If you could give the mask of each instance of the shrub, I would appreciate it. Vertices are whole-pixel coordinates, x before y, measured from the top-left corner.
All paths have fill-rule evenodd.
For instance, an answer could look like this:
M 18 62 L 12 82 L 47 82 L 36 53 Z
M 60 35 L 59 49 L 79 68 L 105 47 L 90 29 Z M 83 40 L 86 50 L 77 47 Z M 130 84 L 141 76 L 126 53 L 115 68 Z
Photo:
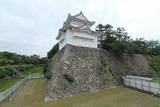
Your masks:
M 14 68 L 22 72 L 23 72 L 30 69 L 34 68 L 34 65 L 32 64 L 29 64 L 25 65 L 19 65 L 11 66 Z
M 0 68 L 0 79 L 1 79 L 11 76 L 15 75 L 15 72 L 11 71 L 13 70 L 8 67 L 3 67 L 5 68 Z
M 2 59 L 0 59 L 0 65 L 3 65 L 12 64 L 16 63 L 12 60 Z
M 154 78 L 152 81 L 152 82 L 156 82 L 160 83 L 160 78 Z
M 34 68 L 34 65 L 30 64 L 26 65 L 20 65 L 6 66 L 1 66 L 0 69 L 0 79 L 5 79 L 3 78 L 10 77 L 16 75 L 18 75 L 16 74 L 18 73 L 13 70 L 15 69 L 20 72 L 23 72 L 30 69 Z
M 0 69 L 0 79 L 3 79 L 6 75 L 4 70 L 2 69 Z
M 35 73 L 43 73 L 43 68 L 39 66 L 37 67 L 35 67 L 31 69 L 27 70 L 22 73 L 25 75 L 31 75 Z
M 63 75 L 66 80 L 68 80 L 68 82 L 73 83 L 75 80 L 75 78 L 67 73 L 64 73 Z
M 46 63 L 46 57 L 41 58 L 37 55 L 28 56 L 24 55 L 20 55 L 15 53 L 7 52 L 0 52 L 0 64 L 3 65 L 11 64 L 9 65 L 14 64 L 36 64 L 34 65 L 42 64 Z
M 160 73 L 160 58 L 156 57 L 151 57 L 153 58 L 149 60 L 149 63 L 152 68 L 158 73 Z

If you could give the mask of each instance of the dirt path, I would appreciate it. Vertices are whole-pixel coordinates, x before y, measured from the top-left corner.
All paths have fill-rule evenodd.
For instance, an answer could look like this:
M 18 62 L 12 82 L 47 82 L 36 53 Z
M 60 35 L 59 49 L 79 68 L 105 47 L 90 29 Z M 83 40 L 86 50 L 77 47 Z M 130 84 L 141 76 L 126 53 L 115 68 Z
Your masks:
M 22 88 L 17 91 L 19 92 L 16 92 L 16 96 L 15 94 L 12 100 L 12 101 L 7 102 L 9 101 L 7 101 L 1 104 L 0 103 L 0 107 L 33 107 L 29 105 L 33 105 L 33 103 L 35 103 L 42 102 L 44 97 L 44 80 L 42 79 L 37 79 L 35 80 L 31 80 L 26 83 Z M 38 107 L 40 107 L 39 105 Z
M 44 80 L 42 79 L 38 79 L 36 80 L 31 80 L 26 83 L 19 91 L 17 91 L 13 100 L 8 102 L 7 101 L 0 104 L 0 107 L 160 107 L 160 98 L 155 97 L 151 95 L 145 94 L 131 89 L 125 88 L 118 88 L 107 90 L 105 90 L 97 92 L 89 93 L 81 95 L 63 99 L 55 101 L 45 103 L 44 100 Z

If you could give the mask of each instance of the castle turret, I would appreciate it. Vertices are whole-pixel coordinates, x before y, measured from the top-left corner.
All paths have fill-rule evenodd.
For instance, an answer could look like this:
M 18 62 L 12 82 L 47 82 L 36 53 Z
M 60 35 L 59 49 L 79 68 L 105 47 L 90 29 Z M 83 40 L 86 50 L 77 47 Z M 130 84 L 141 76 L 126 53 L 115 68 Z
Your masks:
M 67 19 L 64 23 L 62 28 L 60 29 L 57 37 L 56 38 L 59 42 L 59 50 L 63 48 L 66 44 L 74 45 L 75 46 L 86 47 L 97 48 L 97 39 L 98 33 L 94 31 L 93 32 L 90 28 L 94 25 L 95 22 L 90 21 L 84 16 L 82 12 L 81 12 L 78 14 L 73 16 L 69 14 L 68 13 L 68 17 Z

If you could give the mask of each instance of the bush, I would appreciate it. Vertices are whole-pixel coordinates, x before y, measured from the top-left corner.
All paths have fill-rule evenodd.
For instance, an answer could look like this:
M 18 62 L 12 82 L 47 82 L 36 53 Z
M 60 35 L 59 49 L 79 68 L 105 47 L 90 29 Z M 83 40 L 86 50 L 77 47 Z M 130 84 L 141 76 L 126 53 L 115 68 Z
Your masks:
M 125 52 L 126 51 L 126 47 L 124 42 L 121 42 L 117 41 L 113 43 L 112 46 L 112 51 L 116 53 L 121 54 Z
M 21 72 L 23 72 L 30 69 L 34 68 L 34 65 L 30 64 L 26 64 L 28 65 L 19 65 L 11 66 Z
M 149 63 L 152 68 L 158 73 L 160 73 L 160 58 L 156 57 L 151 57 L 153 58 L 149 60 Z
M 6 74 L 4 70 L 2 69 L 0 69 L 0 79 L 1 79 L 5 78 Z
M 34 67 L 34 68 L 27 70 L 22 73 L 25 75 L 31 75 L 35 73 L 43 73 L 43 71 L 42 67 Z
M 11 71 L 13 70 L 8 67 L 4 67 L 6 68 L 0 68 L 0 79 L 1 79 L 11 76 L 15 75 L 15 72 Z
M 67 73 L 64 73 L 63 75 L 66 80 L 68 80 L 68 82 L 73 83 L 75 80 L 75 78 Z
M 155 78 L 151 81 L 154 82 L 160 83 L 160 78 Z
M 0 59 L 0 65 L 3 65 L 12 64 L 16 63 L 12 60 L 2 59 Z
M 46 63 L 46 57 L 41 58 L 37 55 L 28 56 L 24 55 L 20 55 L 15 53 L 7 52 L 0 52 L 0 63 L 1 65 L 5 65 L 10 64 L 10 65 L 15 64 L 36 64 L 34 65 L 42 64 Z
M 34 68 L 34 65 L 30 64 L 26 65 L 20 65 L 6 66 L 1 66 L 0 69 L 0 79 L 5 79 L 3 78 L 11 77 L 15 75 L 18 75 L 16 74 L 18 73 L 13 70 L 15 69 L 20 72 L 23 72 L 30 69 Z

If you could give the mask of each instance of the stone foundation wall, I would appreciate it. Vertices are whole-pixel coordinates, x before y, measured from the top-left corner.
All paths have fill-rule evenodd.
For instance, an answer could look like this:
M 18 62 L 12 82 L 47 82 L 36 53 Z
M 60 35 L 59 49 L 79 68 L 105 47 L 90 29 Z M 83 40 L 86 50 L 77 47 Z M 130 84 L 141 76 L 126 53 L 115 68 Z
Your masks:
M 67 45 L 52 58 L 48 68 L 47 75 L 51 78 L 47 81 L 46 96 L 46 101 L 50 100 L 54 100 L 65 97 L 75 95 L 82 93 L 94 91 L 120 85 L 122 81 L 121 76 L 126 74 L 144 76 L 156 76 L 155 72 L 152 70 L 148 64 L 148 59 L 151 57 L 138 54 L 134 54 L 132 55 L 126 54 L 119 56 L 102 49 L 89 48 L 72 46 L 73 45 Z M 71 76 L 75 79 L 74 82 L 70 83 L 64 76 L 65 72 L 66 73 Z

